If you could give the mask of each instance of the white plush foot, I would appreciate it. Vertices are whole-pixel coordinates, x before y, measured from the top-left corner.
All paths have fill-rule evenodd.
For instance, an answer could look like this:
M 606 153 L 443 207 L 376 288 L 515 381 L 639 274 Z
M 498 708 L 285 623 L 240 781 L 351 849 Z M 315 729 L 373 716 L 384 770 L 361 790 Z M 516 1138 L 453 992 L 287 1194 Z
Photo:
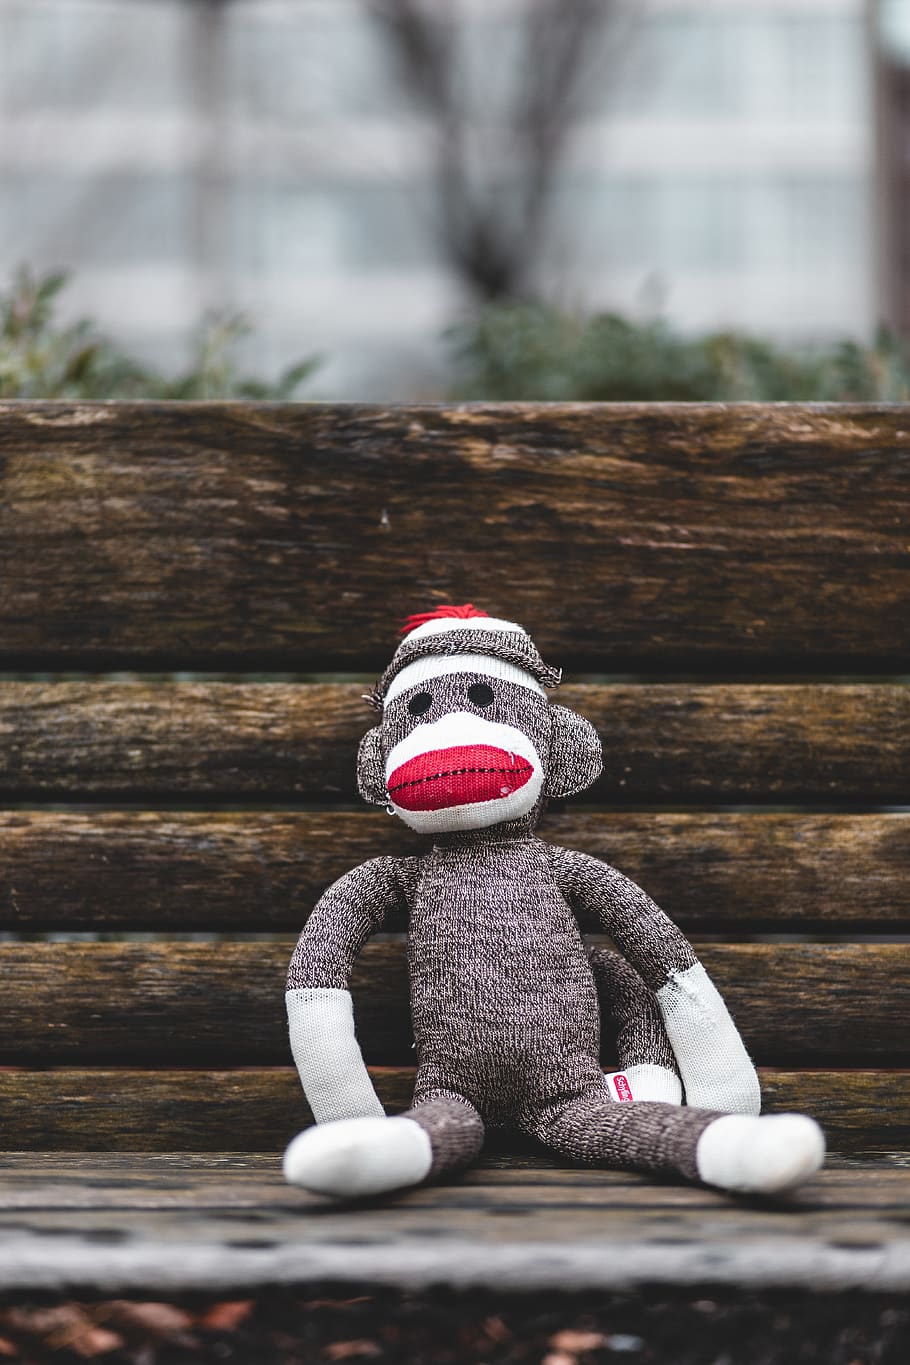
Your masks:
M 682 1084 L 679 1076 L 668 1068 L 651 1064 L 638 1064 L 621 1071 L 604 1073 L 604 1080 L 612 1099 L 619 1102 L 638 1101 L 656 1101 L 680 1105 L 682 1101 Z
M 420 1183 L 429 1173 L 432 1163 L 432 1151 L 429 1136 L 420 1125 L 404 1117 L 382 1118 L 370 1116 L 327 1122 L 305 1130 L 292 1140 L 284 1154 L 283 1169 L 286 1180 L 314 1192 L 340 1198 L 359 1198 Z
M 726 1115 L 714 1121 L 703 1132 L 696 1147 L 696 1163 L 700 1178 L 707 1183 L 727 1190 L 752 1193 L 773 1193 L 789 1189 L 801 1183 L 819 1169 L 824 1159 L 825 1143 L 822 1131 L 811 1118 L 797 1113 L 759 1117 Z

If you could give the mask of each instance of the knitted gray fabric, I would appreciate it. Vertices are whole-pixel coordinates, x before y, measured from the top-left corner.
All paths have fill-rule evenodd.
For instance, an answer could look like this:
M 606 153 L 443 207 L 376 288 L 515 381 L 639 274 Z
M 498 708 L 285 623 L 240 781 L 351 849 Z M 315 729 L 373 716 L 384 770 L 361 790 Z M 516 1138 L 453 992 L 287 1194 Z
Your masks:
M 383 698 L 391 682 L 404 667 L 420 658 L 472 654 L 492 655 L 525 670 L 543 686 L 549 688 L 558 686 L 562 670 L 546 665 L 527 634 L 509 631 L 479 631 L 466 628 L 455 628 L 445 633 L 445 637 L 433 636 L 418 638 L 406 637 L 398 646 L 391 662 L 371 696 L 374 704 L 381 708 Z
M 473 1105 L 459 1095 L 441 1092 L 438 1096 L 424 1101 L 402 1114 L 420 1125 L 431 1139 L 433 1162 L 426 1180 L 431 1181 L 445 1173 L 452 1173 L 467 1166 L 479 1156 L 484 1142 L 484 1126 L 480 1115 Z
M 580 1163 L 616 1169 L 630 1169 L 657 1175 L 676 1174 L 697 1182 L 696 1147 L 702 1133 L 719 1115 L 715 1112 L 661 1103 L 613 1103 L 600 1085 L 558 1107 L 553 1115 L 542 1113 L 533 1133 L 551 1149 Z
M 682 971 L 694 965 L 698 960 L 689 942 L 673 922 L 640 887 L 609 865 L 587 854 L 550 845 L 554 875 L 562 893 L 575 908 L 599 919 L 624 955 L 653 992 L 664 985 L 673 971 Z
M 694 1177 L 695 1142 L 716 1113 L 660 1104 L 616 1104 L 606 1093 L 599 1061 L 600 1028 L 595 979 L 578 925 L 558 879 L 573 865 L 571 852 L 547 844 L 521 828 L 508 838 L 498 826 L 441 841 L 421 858 L 380 858 L 360 866 L 329 888 L 309 919 L 292 958 L 287 987 L 346 987 L 356 953 L 392 909 L 408 910 L 411 1004 L 418 1068 L 411 1116 L 425 1127 L 433 1142 L 433 1177 L 473 1159 L 485 1126 L 518 1128 L 575 1160 Z M 620 1065 L 642 1060 L 673 1065 L 652 997 L 641 982 L 629 993 L 630 977 L 610 970 L 609 956 L 604 980 L 622 980 L 629 997 L 607 1006 L 624 1018 L 623 1047 L 639 1037 L 637 1021 L 656 1038 L 655 1055 L 633 1048 Z M 612 868 L 596 864 L 606 875 L 600 895 L 591 897 L 606 931 L 618 939 L 636 908 L 648 903 L 650 920 L 670 924 L 638 887 Z M 650 953 L 638 954 L 634 935 L 625 934 L 633 967 L 650 964 Z
M 408 949 L 411 977 L 411 1005 L 418 1064 L 415 1101 L 428 1092 L 452 1089 L 472 1101 L 488 1125 L 530 1127 L 538 1110 L 555 1095 L 574 1095 L 603 1080 L 599 1062 L 599 1016 L 595 986 L 580 931 L 551 874 L 546 844 L 529 837 L 477 846 L 435 847 L 420 863 L 420 876 L 410 915 Z
M 693 1181 L 699 1180 L 694 1154 L 699 1137 L 717 1114 L 660 1103 L 614 1103 L 600 1083 L 574 1099 L 552 1106 L 553 1112 L 540 1111 L 531 1133 L 552 1150 L 581 1164 L 636 1170 L 653 1174 L 679 1174 Z M 402 1115 L 418 1123 L 430 1136 L 434 1158 L 428 1181 L 464 1168 L 477 1158 L 483 1145 L 484 1125 L 479 1112 L 460 1096 L 443 1094 L 416 1105 Z
M 600 1002 L 602 1023 L 606 1023 L 615 1045 L 615 1055 L 621 1059 L 621 1069 L 641 1064 L 659 1065 L 678 1075 L 678 1069 L 655 998 L 642 979 L 620 955 L 602 947 L 590 949 L 588 955 Z

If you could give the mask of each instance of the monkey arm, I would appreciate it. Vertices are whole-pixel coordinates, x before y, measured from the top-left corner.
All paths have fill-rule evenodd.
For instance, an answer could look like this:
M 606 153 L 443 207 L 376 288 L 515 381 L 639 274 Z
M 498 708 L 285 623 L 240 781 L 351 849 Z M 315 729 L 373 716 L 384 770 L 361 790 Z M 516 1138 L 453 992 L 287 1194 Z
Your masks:
M 589 950 L 589 959 L 597 990 L 601 1012 L 609 1033 L 615 1035 L 615 1050 L 618 1061 L 618 1071 L 603 1073 L 612 1099 L 657 1101 L 682 1104 L 682 1084 L 678 1068 L 654 994 L 627 960 L 615 951 L 599 946 Z
M 640 887 L 609 865 L 575 850 L 554 849 L 557 882 L 573 909 L 594 914 L 654 994 L 682 1076 L 687 1105 L 742 1114 L 760 1113 L 760 1093 L 757 1074 L 723 999 L 683 933 Z
M 355 958 L 370 935 L 377 930 L 390 910 L 406 904 L 405 879 L 411 859 L 375 858 L 346 874 L 327 889 L 312 912 L 295 948 L 288 971 L 286 999 L 292 1054 L 316 1123 L 384 1113 L 367 1071 L 355 1033 L 349 978 Z

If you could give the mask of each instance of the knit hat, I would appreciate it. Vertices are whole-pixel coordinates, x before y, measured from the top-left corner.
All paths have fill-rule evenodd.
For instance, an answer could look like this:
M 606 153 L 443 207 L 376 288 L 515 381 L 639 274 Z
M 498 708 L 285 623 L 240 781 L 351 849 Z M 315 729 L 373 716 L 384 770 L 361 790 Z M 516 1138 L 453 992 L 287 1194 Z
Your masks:
M 404 637 L 371 697 L 378 709 L 386 705 L 403 691 L 437 676 L 454 672 L 478 673 L 516 683 L 542 693 L 544 689 L 558 686 L 562 671 L 545 664 L 527 632 L 517 623 L 489 616 L 470 604 L 456 606 L 442 605 L 433 611 L 409 617 L 404 627 Z

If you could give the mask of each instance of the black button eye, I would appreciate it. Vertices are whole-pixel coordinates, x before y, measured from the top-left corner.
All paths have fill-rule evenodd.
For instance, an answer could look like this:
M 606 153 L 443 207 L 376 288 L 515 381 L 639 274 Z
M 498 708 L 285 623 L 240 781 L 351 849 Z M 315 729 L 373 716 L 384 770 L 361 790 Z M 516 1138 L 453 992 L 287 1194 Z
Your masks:
M 427 692 L 421 692 L 414 695 L 408 702 L 408 710 L 413 715 L 421 715 L 428 711 L 432 705 L 433 699 L 431 694 Z
M 487 707 L 493 702 L 494 698 L 493 690 L 486 683 L 474 683 L 469 687 L 467 695 L 470 701 L 474 704 L 480 707 Z

